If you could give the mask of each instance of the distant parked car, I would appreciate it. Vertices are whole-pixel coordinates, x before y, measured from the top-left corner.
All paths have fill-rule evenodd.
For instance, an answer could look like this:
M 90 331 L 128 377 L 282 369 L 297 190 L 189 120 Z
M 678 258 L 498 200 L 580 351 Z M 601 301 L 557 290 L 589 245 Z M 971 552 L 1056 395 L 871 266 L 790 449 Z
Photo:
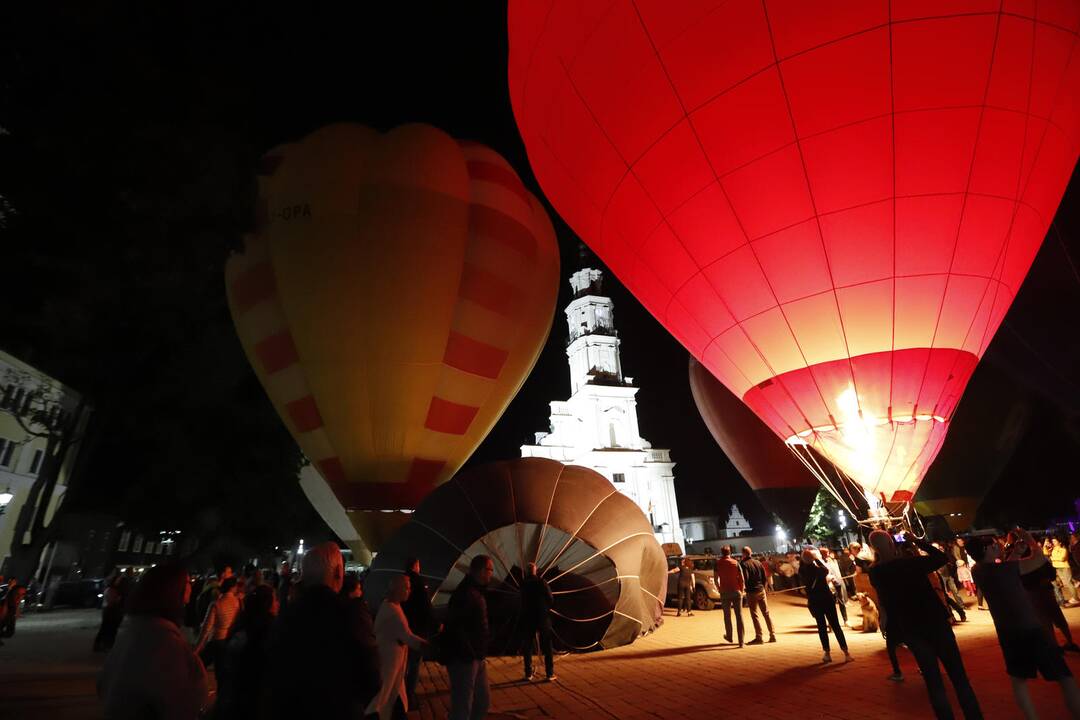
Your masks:
M 57 586 L 52 599 L 52 607 L 58 607 L 63 606 L 85 608 L 96 608 L 102 605 L 105 587 L 105 579 L 83 579 L 60 582 Z
M 694 609 L 702 611 L 711 609 L 720 599 L 719 592 L 715 584 L 714 575 L 716 556 L 710 555 L 688 555 L 684 556 L 668 556 L 668 570 L 679 566 L 685 560 L 690 560 L 693 564 L 693 572 L 695 585 L 693 595 Z M 677 583 L 672 575 L 668 581 L 667 600 L 669 604 L 677 604 Z

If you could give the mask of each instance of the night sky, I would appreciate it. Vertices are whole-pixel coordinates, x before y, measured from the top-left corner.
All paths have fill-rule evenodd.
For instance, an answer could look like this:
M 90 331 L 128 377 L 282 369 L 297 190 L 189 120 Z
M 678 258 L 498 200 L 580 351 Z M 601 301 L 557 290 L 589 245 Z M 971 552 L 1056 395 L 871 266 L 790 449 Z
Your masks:
M 506 157 L 534 193 L 543 196 L 531 173 L 515 124 L 507 92 L 505 10 L 500 3 L 440 3 L 424 10 L 403 2 L 394 11 L 374 10 L 375 3 L 354 3 L 324 11 L 294 6 L 280 13 L 267 6 L 172 2 L 71 4 L 3 11 L 20 15 L 0 18 L 6 75 L 29 78 L 19 97 L 53 119 L 51 130 L 78 142 L 86 120 L 107 117 L 110 122 L 135 129 L 164 127 L 169 137 L 210 138 L 230 160 L 226 170 L 206 170 L 239 198 L 249 197 L 237 190 L 261 152 L 332 122 L 352 121 L 384 130 L 406 122 L 429 122 L 456 137 L 481 141 Z M 1080 277 L 1072 258 L 1080 258 L 1077 228 L 1078 183 L 1075 174 L 1056 222 L 1060 237 L 1051 233 L 986 359 L 1030 390 L 1037 418 L 1000 483 L 1010 487 L 1031 475 L 1056 487 L 1077 486 L 1075 466 L 1080 453 L 1080 335 L 1074 318 L 1080 309 Z M 687 384 L 687 354 L 608 272 L 604 285 L 614 300 L 625 374 L 636 378 L 641 432 L 654 446 L 670 448 L 676 465 L 676 486 L 682 516 L 725 512 L 735 502 L 758 527 L 769 524 L 754 496 L 710 437 L 695 408 Z M 533 432 L 547 430 L 548 402 L 569 396 L 569 380 L 564 350 L 566 328 L 562 310 L 569 298 L 568 275 L 579 265 L 579 241 L 552 210 L 562 254 L 562 287 L 551 336 L 532 376 L 470 462 L 518 457 L 518 446 L 532 441 Z M 1016 499 L 996 491 L 990 499 L 1004 507 Z M 8 193 L 18 178 L 3 177 Z M 159 172 L 171 172 L 164 158 Z M 236 210 L 249 218 L 250 207 Z M 238 246 L 242 226 L 233 237 Z

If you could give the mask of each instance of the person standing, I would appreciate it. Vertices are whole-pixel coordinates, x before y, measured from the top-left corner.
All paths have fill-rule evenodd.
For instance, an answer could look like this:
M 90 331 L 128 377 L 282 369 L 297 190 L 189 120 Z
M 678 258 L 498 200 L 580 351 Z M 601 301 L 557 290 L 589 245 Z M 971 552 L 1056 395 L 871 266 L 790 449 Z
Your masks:
M 1070 534 L 1069 554 L 1071 567 L 1074 577 L 1080 576 L 1080 529 Z
M 922 674 L 935 715 L 940 720 L 953 718 L 940 670 L 939 661 L 949 676 L 966 720 L 979 720 L 983 717 L 976 697 L 969 680 L 944 607 L 930 584 L 928 575 L 950 560 L 946 555 L 923 540 L 912 538 L 912 543 L 927 554 L 919 556 L 901 556 L 891 534 L 877 529 L 868 538 L 877 558 L 869 573 L 870 579 L 886 612 L 887 622 L 887 639 L 894 643 L 905 643 L 914 656 Z
M 336 542 L 326 542 L 309 549 L 301 561 L 301 578 L 296 596 L 282 615 L 271 651 L 272 717 L 288 720 L 311 717 L 321 720 L 344 720 L 353 718 L 363 707 L 357 707 L 356 677 L 357 647 L 349 628 L 346 601 L 339 596 L 344 580 L 343 558 Z
M 120 574 L 114 570 L 106 581 L 106 587 L 103 594 L 103 600 L 101 624 L 93 644 L 93 652 L 106 652 L 112 648 L 118 631 L 124 617 L 123 596 L 120 590 Z
M 694 586 L 694 578 L 692 564 L 691 560 L 683 558 L 679 564 L 674 568 L 669 570 L 669 574 L 676 574 L 677 606 L 677 617 L 681 615 L 685 608 L 687 616 L 692 616 L 692 598 Z
M 538 638 L 539 648 L 544 657 L 546 679 L 550 682 L 557 679 L 554 670 L 552 628 L 550 613 L 554 603 L 551 591 L 546 581 L 538 574 L 536 563 L 530 562 L 527 566 L 527 573 L 522 582 L 521 591 L 522 606 L 521 625 L 524 634 L 522 652 L 524 660 L 524 676 L 527 681 L 538 679 L 533 670 L 533 653 Z
M 136 720 L 153 717 L 163 720 L 197 720 L 206 704 L 208 695 L 207 676 L 203 665 L 185 638 L 181 626 L 185 606 L 190 597 L 191 589 L 188 573 L 179 565 L 158 565 L 147 570 L 133 589 L 130 605 L 127 610 L 128 620 L 107 657 L 97 684 L 98 694 L 104 704 L 104 716 L 110 720 Z
M 287 607 L 290 591 L 294 582 L 294 575 L 289 561 L 282 561 L 275 579 L 274 586 L 277 597 L 279 612 L 284 613 Z
M 823 653 L 822 663 L 831 663 L 829 632 L 830 625 L 839 645 L 845 656 L 845 663 L 852 660 L 837 613 L 837 605 L 828 580 L 830 572 L 817 548 L 807 547 L 803 551 L 799 574 L 801 584 L 805 587 L 809 610 L 816 622 Z
M 219 656 L 216 674 L 218 681 L 214 720 L 254 720 L 266 715 L 265 680 L 269 663 L 269 644 L 272 625 L 278 613 L 277 597 L 270 585 L 258 585 L 245 597 L 242 609 L 227 642 Z
M 475 555 L 470 563 L 469 573 L 451 594 L 443 640 L 443 660 L 447 666 L 451 689 L 451 708 L 448 720 L 479 720 L 487 715 L 490 702 L 490 692 L 486 669 L 486 656 L 489 639 L 489 627 L 485 592 L 494 572 L 493 560 L 487 555 Z
M 823 544 L 819 549 L 823 562 L 830 572 L 827 579 L 832 591 L 842 619 L 845 624 L 847 623 L 847 589 L 837 559 L 832 556 L 830 549 Z
M 963 538 L 957 537 L 951 548 L 952 556 L 952 563 L 955 569 L 957 580 L 965 590 L 970 597 L 975 597 L 977 593 L 971 573 L 971 563 L 966 551 L 966 543 Z
M 721 556 L 716 561 L 714 572 L 714 577 L 720 597 L 720 603 L 724 613 L 725 641 L 729 643 L 733 643 L 731 611 L 734 611 L 738 640 L 738 647 L 744 647 L 744 623 L 742 613 L 742 598 L 745 587 L 745 582 L 740 565 L 735 559 L 731 557 L 732 549 L 730 545 L 726 545 L 721 548 Z
M 1051 561 L 1057 575 L 1057 579 L 1061 589 L 1064 607 L 1074 607 L 1080 605 L 1074 585 L 1069 562 L 1069 551 L 1059 536 L 1055 535 L 1051 541 Z
M 1038 718 L 1026 682 L 1040 673 L 1046 680 L 1059 683 L 1066 706 L 1073 718 L 1080 720 L 1080 690 L 1062 656 L 1062 652 L 1048 635 L 1022 583 L 1019 563 L 1013 560 L 1013 546 L 1003 558 L 1001 548 L 996 543 L 972 540 L 969 551 L 977 563 L 973 571 L 976 582 L 983 592 L 990 610 L 1017 705 L 1028 720 Z
M 428 641 L 410 631 L 409 624 L 401 605 L 409 596 L 411 583 L 408 575 L 397 575 L 391 581 L 387 595 L 380 606 L 375 622 L 375 634 L 379 652 L 381 685 L 379 691 L 366 707 L 365 716 L 376 714 L 380 720 L 391 720 L 396 717 L 402 717 L 409 709 L 405 686 L 406 669 L 410 651 L 422 652 Z
M 1074 643 L 1070 628 L 1061 607 L 1056 601 L 1053 589 L 1056 574 L 1052 564 L 1041 551 L 1041 547 L 1027 531 L 1017 527 L 1010 535 L 1010 550 L 1016 550 L 1014 556 L 1018 558 L 1021 582 L 1037 615 L 1050 636 L 1054 638 L 1054 626 L 1059 629 L 1066 641 L 1061 649 L 1080 653 L 1080 648 Z
M 434 629 L 433 625 L 431 601 L 427 586 L 421 575 L 421 567 L 418 558 L 409 558 L 406 563 L 405 571 L 409 580 L 410 591 L 408 597 L 401 605 L 410 628 L 413 633 L 426 640 L 430 637 Z M 409 707 L 416 706 L 415 694 L 423 653 L 419 650 L 409 647 L 405 681 L 406 695 Z
M 770 636 L 768 642 L 776 643 L 776 636 L 769 612 L 766 593 L 767 581 L 767 572 L 763 563 L 753 557 L 753 550 L 747 546 L 742 549 L 742 557 L 740 564 L 745 586 L 745 590 L 750 617 L 755 633 L 755 638 L 746 644 L 751 645 L 758 645 L 763 644 L 763 636 L 761 624 L 758 617 L 759 609 L 763 617 Z
M 936 571 L 942 591 L 944 600 L 950 610 L 958 615 L 960 622 L 966 622 L 967 618 L 964 602 L 957 587 L 954 575 L 956 566 L 950 562 Z M 945 549 L 939 542 L 932 545 L 938 550 L 945 553 Z
M 196 601 L 196 612 L 199 623 L 205 619 L 210 608 L 221 595 L 221 585 L 228 578 L 233 576 L 232 567 L 227 565 L 222 567 L 218 576 L 211 575 L 204 584 L 203 588 Z
M 353 682 L 357 704 L 364 708 L 378 692 L 381 686 L 378 645 L 375 636 L 374 619 L 366 600 L 363 596 L 363 585 L 355 574 L 349 573 L 344 579 L 340 594 L 345 603 L 348 633 L 351 639 L 355 656 Z
M 231 576 L 222 582 L 220 595 L 207 611 L 194 651 L 199 654 L 206 666 L 214 665 L 226 642 L 233 625 L 240 611 L 238 579 Z

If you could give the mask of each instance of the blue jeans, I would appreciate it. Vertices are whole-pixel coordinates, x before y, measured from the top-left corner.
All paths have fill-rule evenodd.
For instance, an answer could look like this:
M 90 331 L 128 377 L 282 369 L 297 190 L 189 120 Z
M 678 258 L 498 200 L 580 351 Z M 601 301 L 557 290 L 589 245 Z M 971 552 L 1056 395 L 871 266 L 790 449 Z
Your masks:
M 451 689 L 451 707 L 448 720 L 479 720 L 487 715 L 490 703 L 490 695 L 485 660 L 477 660 L 451 663 L 448 667 L 448 672 Z

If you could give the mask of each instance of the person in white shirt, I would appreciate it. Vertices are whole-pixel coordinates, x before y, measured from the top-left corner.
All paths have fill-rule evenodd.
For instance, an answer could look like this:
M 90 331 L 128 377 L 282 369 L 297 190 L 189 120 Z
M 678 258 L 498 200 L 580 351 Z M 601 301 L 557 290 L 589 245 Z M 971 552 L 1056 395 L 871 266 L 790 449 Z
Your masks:
M 846 606 L 848 599 L 847 589 L 837 560 L 831 553 L 827 546 L 823 545 L 819 548 L 822 557 L 822 561 L 828 569 L 829 573 L 827 580 L 835 596 L 843 622 L 846 624 L 848 619 Z
M 410 578 L 406 575 L 398 575 L 391 581 L 388 595 L 379 608 L 374 625 L 375 635 L 378 648 L 382 683 L 378 693 L 367 706 L 365 715 L 377 714 L 380 720 L 391 720 L 395 714 L 395 705 L 399 702 L 406 713 L 409 708 L 405 684 L 405 677 L 409 650 L 422 651 L 428 644 L 424 639 L 412 633 L 400 604 L 408 598 L 410 591 Z

